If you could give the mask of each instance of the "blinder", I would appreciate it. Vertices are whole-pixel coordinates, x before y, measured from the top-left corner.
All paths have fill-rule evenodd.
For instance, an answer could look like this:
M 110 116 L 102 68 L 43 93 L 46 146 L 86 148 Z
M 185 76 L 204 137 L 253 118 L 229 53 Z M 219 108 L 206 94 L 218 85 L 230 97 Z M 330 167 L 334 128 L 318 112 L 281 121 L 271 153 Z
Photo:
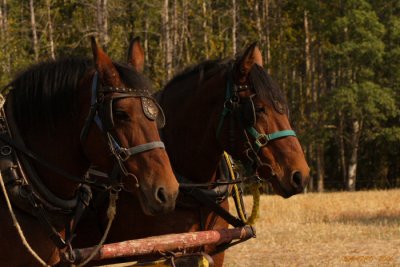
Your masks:
M 156 121 L 158 128 L 162 129 L 165 125 L 166 119 L 165 121 L 165 116 L 161 107 L 154 98 L 150 97 L 141 97 L 143 111 L 146 116 L 149 120 Z
M 98 112 L 100 118 L 101 118 L 104 129 L 104 130 L 108 131 L 114 128 L 113 109 L 113 98 L 107 98 L 99 105 Z
M 244 128 L 247 128 L 255 126 L 256 120 L 256 115 L 255 108 L 253 100 L 253 97 L 256 95 L 254 94 L 250 96 L 245 98 L 240 98 L 240 101 L 239 106 L 235 111 L 242 122 Z
M 111 130 L 115 127 L 113 111 L 113 102 L 125 98 L 132 97 L 132 95 L 127 94 L 123 94 L 113 97 L 109 98 L 105 98 L 99 105 L 98 112 L 101 119 L 103 123 L 103 127 L 107 130 Z M 148 119 L 152 121 L 156 121 L 158 128 L 163 128 L 165 125 L 165 117 L 163 112 L 161 108 L 158 104 L 152 97 L 142 96 L 140 98 L 143 112 Z

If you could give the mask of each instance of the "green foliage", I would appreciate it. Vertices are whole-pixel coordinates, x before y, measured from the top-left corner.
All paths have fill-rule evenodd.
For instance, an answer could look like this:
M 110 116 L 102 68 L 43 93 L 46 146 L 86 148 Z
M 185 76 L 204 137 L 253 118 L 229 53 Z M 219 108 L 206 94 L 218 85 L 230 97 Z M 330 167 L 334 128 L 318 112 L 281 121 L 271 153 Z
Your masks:
M 342 115 L 346 117 L 346 121 L 351 121 L 353 118 L 363 122 L 368 137 L 376 137 L 382 129 L 388 120 L 400 114 L 400 108 L 396 105 L 393 93 L 390 89 L 382 87 L 372 82 L 364 82 L 360 84 L 354 84 L 349 87 L 341 87 L 335 90 L 330 99 L 329 108 L 329 112 L 336 113 L 340 111 Z
M 278 0 L 237 0 L 237 51 L 241 51 L 253 41 L 259 41 L 266 68 L 287 95 L 292 122 L 307 153 L 312 169 L 316 169 L 316 157 L 313 151 L 318 143 L 324 145 L 326 160 L 325 172 L 329 179 L 335 179 L 339 169 L 337 129 L 341 118 L 344 122 L 343 132 L 346 138 L 350 137 L 352 119 L 363 121 L 360 145 L 361 161 L 360 175 L 384 173 L 381 168 L 391 168 L 392 177 L 399 176 L 400 170 L 396 160 L 400 160 L 399 142 L 400 72 L 400 1 L 344 0 L 323 1 L 317 0 Z M 173 58 L 171 69 L 175 73 L 187 66 L 208 58 L 213 59 L 233 56 L 232 1 L 220 0 L 169 0 L 168 12 Z M 139 1 L 107 0 L 107 37 L 102 44 L 114 59 L 125 62 L 129 41 L 134 36 L 140 36 L 146 51 L 146 65 L 145 72 L 154 82 L 156 88 L 161 88 L 167 79 L 163 1 L 155 0 Z M 56 57 L 81 56 L 91 56 L 89 36 L 100 37 L 98 18 L 97 0 L 50 0 L 50 11 Z M 0 86 L 7 84 L 16 73 L 34 62 L 34 54 L 30 16 L 29 1 L 7 1 L 7 6 L 1 6 L 3 18 L 0 22 Z M 40 61 L 50 59 L 50 34 L 46 0 L 36 0 L 34 5 L 39 44 Z M 375 171 L 371 166 L 378 158 L 382 161 Z M 203 3 L 207 11 L 203 15 Z

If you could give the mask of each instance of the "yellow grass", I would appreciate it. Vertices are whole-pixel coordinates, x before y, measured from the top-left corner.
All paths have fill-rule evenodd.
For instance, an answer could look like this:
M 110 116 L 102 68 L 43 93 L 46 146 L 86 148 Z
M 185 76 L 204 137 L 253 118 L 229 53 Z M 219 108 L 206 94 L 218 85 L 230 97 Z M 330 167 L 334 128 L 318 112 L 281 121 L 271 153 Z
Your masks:
M 400 266 L 400 190 L 384 191 L 346 192 L 318 194 L 304 194 L 285 199 L 275 196 L 263 196 L 260 205 L 260 217 L 256 223 L 257 238 L 245 242 L 229 249 L 226 254 L 225 267 L 245 266 L 258 267 L 271 266 Z M 250 210 L 251 198 L 246 196 L 245 201 Z

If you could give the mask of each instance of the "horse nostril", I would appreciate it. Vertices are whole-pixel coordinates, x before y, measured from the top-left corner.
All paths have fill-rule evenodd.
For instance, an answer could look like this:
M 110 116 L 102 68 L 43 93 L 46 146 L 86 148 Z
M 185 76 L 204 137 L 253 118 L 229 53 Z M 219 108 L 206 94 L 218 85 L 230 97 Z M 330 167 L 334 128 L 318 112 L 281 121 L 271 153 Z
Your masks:
M 291 183 L 296 189 L 303 190 L 302 175 L 299 171 L 294 171 L 296 172 L 293 172 L 292 176 Z
M 167 198 L 165 193 L 165 189 L 162 187 L 161 187 L 156 190 L 156 200 L 157 200 L 161 203 L 163 204 L 167 202 Z

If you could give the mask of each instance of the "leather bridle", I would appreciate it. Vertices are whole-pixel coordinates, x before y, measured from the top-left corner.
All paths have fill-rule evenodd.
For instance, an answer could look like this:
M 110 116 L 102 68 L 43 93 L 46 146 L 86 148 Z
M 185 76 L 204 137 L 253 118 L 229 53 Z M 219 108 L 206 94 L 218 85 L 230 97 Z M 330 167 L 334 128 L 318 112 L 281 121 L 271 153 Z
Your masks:
M 161 108 L 152 97 L 149 91 L 144 89 L 140 89 L 121 87 L 102 86 L 98 81 L 99 80 L 97 71 L 95 72 L 92 83 L 91 107 L 81 132 L 81 142 L 84 143 L 86 141 L 90 126 L 94 121 L 106 138 L 111 152 L 116 160 L 113 170 L 110 176 L 110 182 L 112 186 L 123 186 L 119 178 L 121 172 L 127 176 L 133 177 L 136 181 L 136 186 L 139 187 L 139 182 L 135 175 L 127 171 L 124 164 L 131 156 L 145 152 L 157 148 L 165 149 L 165 144 L 161 141 L 154 141 L 127 148 L 120 145 L 117 139 L 113 135 L 110 131 L 114 128 L 112 115 L 112 101 L 128 98 L 140 98 L 143 106 L 143 110 L 147 118 L 151 120 L 156 120 L 157 116 L 149 112 L 148 106 L 151 101 L 157 106 L 159 113 L 162 117 L 164 116 Z
M 297 137 L 295 132 L 292 130 L 282 130 L 267 134 L 265 133 L 260 133 L 255 127 L 255 119 L 252 125 L 247 125 L 244 123 L 242 114 L 238 113 L 240 107 L 244 100 L 239 94 L 242 91 L 249 90 L 252 88 L 249 84 L 239 85 L 235 84 L 233 78 L 233 66 L 227 71 L 227 81 L 224 105 L 216 131 L 216 138 L 219 140 L 222 127 L 228 117 L 229 119 L 229 132 L 228 141 L 231 148 L 235 147 L 236 139 L 236 125 L 239 124 L 245 138 L 245 145 L 247 148 L 244 152 L 246 156 L 243 164 L 246 169 L 247 175 L 251 175 L 255 174 L 258 168 L 262 166 L 268 166 L 271 170 L 273 176 L 274 172 L 271 166 L 260 159 L 259 153 L 263 147 L 267 146 L 270 141 L 291 136 Z M 251 99 L 254 95 L 250 96 L 250 101 L 253 101 Z
M 113 120 L 104 113 L 106 94 L 115 93 L 107 99 L 111 101 L 124 98 L 141 97 L 143 111 L 148 119 L 157 120 L 157 108 L 161 117 L 161 125 L 164 121 L 163 112 L 147 90 L 127 88 L 103 87 L 98 83 L 98 75 L 96 71 L 93 78 L 92 85 L 91 107 L 81 132 L 81 142 L 84 143 L 87 139 L 89 128 L 94 121 L 106 137 L 110 149 L 116 161 L 110 176 L 110 180 L 104 183 L 85 177 L 78 177 L 50 163 L 39 155 L 26 148 L 21 139 L 14 140 L 8 127 L 5 113 L 2 107 L 0 113 L 0 137 L 2 148 L 9 148 L 9 152 L 2 154 L 2 167 L 1 171 L 13 198 L 24 210 L 35 215 L 42 224 L 49 237 L 58 248 L 62 249 L 66 247 L 70 248 L 76 225 L 92 198 L 91 187 L 96 187 L 109 192 L 116 196 L 123 186 L 120 180 L 121 173 L 127 176 L 133 177 L 136 181 L 136 186 L 139 187 L 139 183 L 135 175 L 127 171 L 124 164 L 131 156 L 157 148 L 165 148 L 164 143 L 160 141 L 155 141 L 128 148 L 121 147 L 111 133 L 114 126 L 106 123 Z M 77 196 L 72 200 L 62 200 L 51 193 L 32 169 L 28 172 L 29 180 L 34 181 L 35 187 L 23 176 L 15 171 L 15 166 L 22 168 L 19 164 L 13 162 L 12 148 L 20 152 L 26 168 L 30 166 L 25 158 L 29 158 L 43 166 L 74 182 L 82 184 L 79 188 Z M 67 222 L 65 239 L 57 232 L 48 216 L 47 212 L 54 212 L 59 213 L 63 216 L 71 216 L 73 223 Z M 30 193 L 22 195 L 23 189 Z M 17 129 L 13 129 L 16 136 Z M 151 107 L 152 103 L 156 106 Z

